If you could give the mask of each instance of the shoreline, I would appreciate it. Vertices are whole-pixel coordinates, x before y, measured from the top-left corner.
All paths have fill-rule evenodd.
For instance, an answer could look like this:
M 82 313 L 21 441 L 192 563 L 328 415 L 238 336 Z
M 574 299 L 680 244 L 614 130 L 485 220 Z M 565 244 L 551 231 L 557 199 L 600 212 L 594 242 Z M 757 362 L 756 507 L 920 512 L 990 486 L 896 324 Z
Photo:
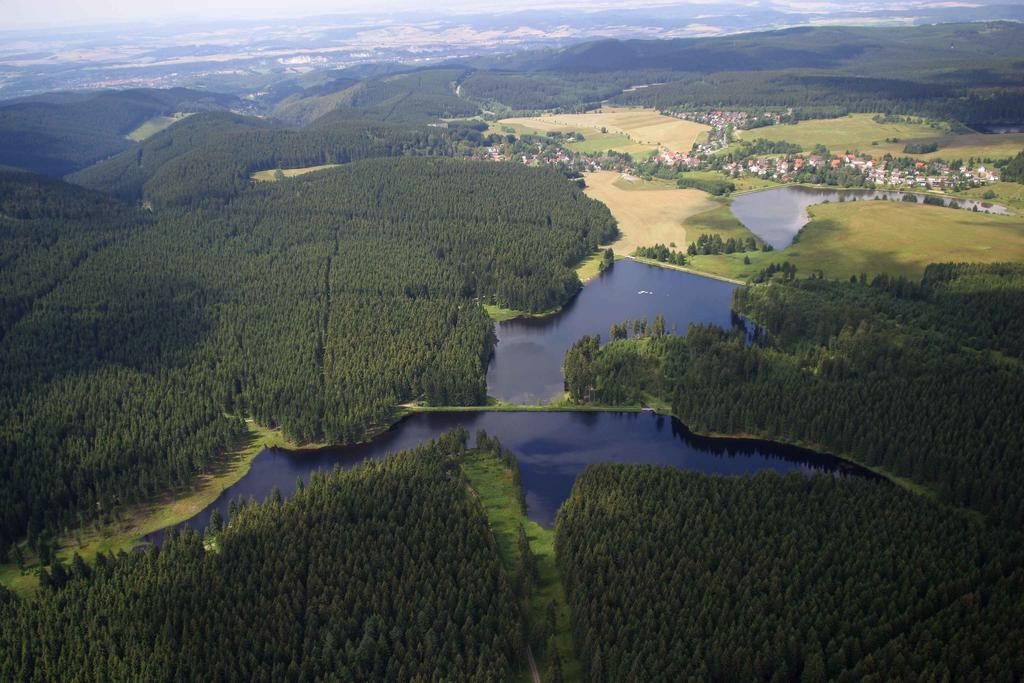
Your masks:
M 246 418 L 247 432 L 206 472 L 196 476 L 191 487 L 168 490 L 148 500 L 132 504 L 118 514 L 115 521 L 106 524 L 92 523 L 59 536 L 56 557 L 64 563 L 70 562 L 76 553 L 90 563 L 99 554 L 130 552 L 141 544 L 145 535 L 175 526 L 191 518 L 214 502 L 225 489 L 235 484 L 246 476 L 255 457 L 266 448 L 282 448 L 288 450 L 300 450 L 304 447 L 322 448 L 328 444 L 298 444 L 286 438 L 279 430 L 264 427 Z M 14 561 L 0 565 L 0 583 L 22 597 L 33 592 L 38 588 L 38 558 L 26 547 L 24 571 Z
M 147 502 L 138 504 L 121 513 L 118 521 L 101 528 L 92 526 L 61 536 L 57 557 L 66 563 L 77 553 L 90 562 L 99 554 L 128 552 L 143 544 L 142 538 L 151 533 L 175 526 L 190 519 L 214 502 L 224 490 L 244 478 L 249 472 L 252 460 L 267 447 L 300 454 L 367 443 L 396 428 L 406 418 L 417 414 L 486 412 L 641 413 L 646 412 L 677 420 L 691 435 L 709 439 L 768 443 L 780 446 L 798 448 L 818 456 L 835 458 L 872 473 L 880 478 L 913 494 L 936 499 L 938 494 L 929 487 L 876 466 L 871 466 L 849 455 L 829 452 L 819 444 L 742 432 L 732 433 L 693 430 L 665 405 L 657 402 L 629 405 L 579 404 L 562 401 L 545 404 L 516 404 L 496 401 L 490 404 L 467 406 L 431 406 L 413 403 L 402 404 L 388 423 L 368 428 L 364 437 L 356 442 L 344 444 L 320 443 L 299 444 L 284 437 L 279 430 L 263 427 L 248 418 L 248 441 L 237 448 L 224 465 L 224 471 L 200 475 L 198 483 L 186 491 L 169 491 Z M 38 560 L 33 556 L 27 559 L 24 571 L 12 563 L 0 565 L 0 583 L 22 597 L 33 593 L 38 586 Z M 955 508 L 980 518 L 982 513 L 967 508 Z

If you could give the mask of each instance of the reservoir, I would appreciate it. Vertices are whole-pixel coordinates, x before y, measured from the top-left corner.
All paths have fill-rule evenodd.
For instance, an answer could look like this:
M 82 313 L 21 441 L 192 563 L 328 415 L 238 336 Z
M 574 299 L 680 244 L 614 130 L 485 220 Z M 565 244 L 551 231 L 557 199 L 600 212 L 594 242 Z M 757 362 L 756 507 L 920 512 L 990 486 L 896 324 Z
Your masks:
M 667 330 L 683 335 L 692 322 L 730 327 L 733 284 L 670 269 L 654 267 L 627 259 L 617 261 L 611 270 L 595 278 L 557 314 L 541 318 L 523 318 L 498 323 L 496 329 L 498 344 L 487 373 L 488 394 L 500 400 L 512 403 L 545 403 L 561 395 L 564 390 L 562 367 L 565 353 L 581 336 L 597 334 L 607 342 L 611 324 L 646 317 L 650 322 L 659 314 L 664 316 Z
M 796 235 L 809 220 L 807 208 L 813 205 L 828 202 L 876 200 L 902 201 L 905 195 L 909 194 L 922 204 L 926 195 L 894 191 L 845 189 L 836 190 L 789 185 L 781 187 L 739 195 L 732 201 L 731 208 L 733 213 L 750 231 L 776 249 L 783 249 L 789 246 Z M 971 210 L 976 207 L 978 211 L 996 214 L 1006 214 L 1005 207 L 975 200 L 949 197 L 940 197 L 946 206 L 955 200 L 961 209 Z
M 275 487 L 286 497 L 293 492 L 299 479 L 307 480 L 314 471 L 349 467 L 412 447 L 454 428 L 469 429 L 471 445 L 476 431 L 483 429 L 517 454 L 529 517 L 546 526 L 553 523 L 558 507 L 568 497 L 575 480 L 587 465 L 608 462 L 663 465 L 710 474 L 745 475 L 767 470 L 784 473 L 874 476 L 869 471 L 837 458 L 770 442 L 693 436 L 677 419 L 648 412 L 478 412 L 414 413 L 369 443 L 307 451 L 262 450 L 253 460 L 248 474 L 223 492 L 217 500 L 182 526 L 204 529 L 214 508 L 226 515 L 229 503 L 240 498 L 263 501 Z M 730 326 L 732 284 L 625 260 L 588 284 L 561 312 L 547 317 L 497 323 L 499 342 L 488 373 L 489 393 L 507 401 L 526 402 L 549 400 L 563 391 L 561 365 L 565 350 L 583 334 L 601 334 L 605 339 L 611 323 L 664 314 L 668 329 L 684 333 L 691 322 Z M 146 536 L 147 541 L 161 543 L 164 531 Z
M 264 450 L 254 458 L 248 475 L 224 491 L 214 503 L 184 524 L 196 529 L 204 529 L 215 506 L 226 518 L 229 501 L 252 497 L 261 502 L 276 486 L 286 498 L 293 493 L 298 479 L 307 480 L 312 472 L 337 467 L 347 468 L 409 448 L 457 427 L 469 429 L 471 446 L 477 430 L 483 429 L 517 454 L 529 518 L 550 527 L 560 504 L 569 496 L 575 479 L 588 464 L 609 462 L 662 465 L 709 474 L 740 475 L 769 470 L 783 474 L 791 472 L 873 476 L 870 472 L 840 459 L 774 443 L 748 440 L 703 438 L 692 434 L 676 419 L 647 412 L 454 412 L 413 414 L 370 443 L 308 451 Z M 149 541 L 160 543 L 163 531 L 146 536 Z

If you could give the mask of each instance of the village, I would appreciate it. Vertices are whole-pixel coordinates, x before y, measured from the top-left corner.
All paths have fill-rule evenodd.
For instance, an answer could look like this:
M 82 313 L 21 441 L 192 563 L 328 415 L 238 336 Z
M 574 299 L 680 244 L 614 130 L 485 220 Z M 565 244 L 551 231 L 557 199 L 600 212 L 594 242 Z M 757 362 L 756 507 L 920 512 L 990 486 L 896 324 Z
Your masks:
M 522 136 L 514 142 L 485 147 L 477 158 L 493 161 L 513 161 L 528 165 L 552 165 L 578 172 L 613 170 L 639 176 L 691 171 L 718 171 L 730 179 L 750 176 L 781 183 L 805 183 L 888 189 L 910 189 L 934 191 L 953 191 L 982 186 L 999 180 L 998 171 L 973 159 L 951 163 L 939 159 L 924 161 L 909 157 L 885 156 L 881 158 L 847 152 L 833 155 L 818 144 L 812 152 L 790 151 L 786 153 L 762 154 L 748 140 L 737 144 L 733 134 L 737 130 L 772 126 L 792 116 L 792 112 L 770 112 L 755 114 L 739 111 L 714 111 L 710 112 L 661 112 L 665 115 L 706 124 L 711 127 L 706 141 L 695 143 L 689 151 L 676 151 L 661 147 L 647 160 L 611 150 L 599 153 L 581 153 L 568 147 L 578 139 L 573 135 Z

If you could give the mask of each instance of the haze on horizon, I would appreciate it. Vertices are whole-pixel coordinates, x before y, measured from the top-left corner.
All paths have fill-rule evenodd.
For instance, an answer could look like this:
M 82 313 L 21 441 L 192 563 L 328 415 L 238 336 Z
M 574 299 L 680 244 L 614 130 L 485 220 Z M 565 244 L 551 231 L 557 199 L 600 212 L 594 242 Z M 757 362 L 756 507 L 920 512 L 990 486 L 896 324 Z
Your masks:
M 384 4 L 370 0 L 346 0 L 341 3 L 324 0 L 296 0 L 286 3 L 269 0 L 184 0 L 169 3 L 152 0 L 101 0 L 87 3 L 80 0 L 9 0 L 0 7 L 0 24 L 10 30 L 40 29 L 49 27 L 103 25 L 141 22 L 255 20 L 277 18 L 297 18 L 330 15 L 359 14 L 384 15 L 393 13 L 440 17 L 488 12 L 503 14 L 527 10 L 564 9 L 576 8 L 582 13 L 651 9 L 661 7 L 707 6 L 711 12 L 717 5 L 742 5 L 760 9 L 827 14 L 838 11 L 871 11 L 989 4 L 984 2 L 972 3 L 954 3 L 923 0 L 889 3 L 872 0 L 845 3 L 807 0 L 733 0 L 726 2 L 711 0 L 627 0 L 623 2 L 603 1 L 588 3 L 585 9 L 567 0 L 523 0 L 512 7 L 495 0 L 451 0 L 442 6 L 425 0 L 388 0 Z M 1020 0 L 1009 0 L 998 4 L 1021 4 Z

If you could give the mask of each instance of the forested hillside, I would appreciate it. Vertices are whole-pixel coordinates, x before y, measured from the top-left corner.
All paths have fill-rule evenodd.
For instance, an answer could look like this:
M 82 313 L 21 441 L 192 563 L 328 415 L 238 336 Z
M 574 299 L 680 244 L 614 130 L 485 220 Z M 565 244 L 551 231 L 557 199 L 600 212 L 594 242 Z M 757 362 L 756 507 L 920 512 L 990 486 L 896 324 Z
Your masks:
M 352 84 L 341 80 L 333 91 L 305 93 L 288 98 L 274 108 L 274 116 L 292 125 L 305 125 L 332 111 L 349 118 L 395 122 L 404 121 L 420 122 L 442 118 L 454 118 L 476 115 L 479 110 L 475 104 L 456 95 L 456 86 L 466 73 L 464 69 L 427 69 L 369 79 Z
M 69 180 L 90 188 L 110 193 L 126 201 L 147 200 L 155 206 L 190 206 L 226 200 L 236 196 L 251 185 L 251 173 L 260 170 L 346 163 L 365 158 L 408 155 L 450 155 L 457 141 L 449 132 L 439 129 L 343 119 L 327 122 L 301 130 L 285 129 L 262 120 L 220 113 L 191 117 L 150 138 L 139 146 L 70 176 Z
M 577 400 L 628 404 L 654 397 L 671 404 L 672 412 L 695 431 L 748 434 L 808 444 L 876 466 L 934 488 L 944 500 L 982 510 L 1018 526 L 1024 524 L 1024 371 L 1020 329 L 1024 314 L 1024 266 L 929 265 L 921 284 L 881 276 L 870 282 L 837 282 L 815 279 L 773 283 L 736 290 L 734 308 L 764 327 L 757 344 L 747 344 L 745 332 L 692 326 L 686 338 L 666 337 L 621 341 L 599 348 L 593 337 L 582 340 L 566 354 L 566 386 Z
M 45 98 L 28 98 L 10 103 L 0 104 L 0 164 L 29 170 L 53 176 L 61 176 L 129 148 L 133 144 L 124 136 L 151 117 L 176 113 L 226 108 L 236 99 L 226 95 L 176 88 L 165 90 L 147 89 L 103 92 L 95 94 L 77 95 L 58 101 Z
M 454 433 L 418 448 L 351 471 L 317 475 L 289 500 L 246 505 L 221 528 L 212 528 L 204 538 L 191 531 L 170 540 L 161 548 L 101 559 L 92 568 L 76 562 L 68 572 L 56 569 L 33 599 L 0 603 L 0 678 L 19 681 L 104 678 L 114 680 L 445 680 L 504 681 L 521 648 L 519 615 L 481 504 L 473 497 L 453 457 L 461 452 L 466 434 Z
M 1024 118 L 1024 100 L 1019 62 L 1024 56 L 1024 31 L 1012 21 L 908 27 L 804 27 L 721 37 L 666 40 L 599 40 L 552 51 L 537 51 L 470 61 L 478 68 L 463 81 L 462 95 L 488 104 L 490 108 L 502 105 L 514 110 L 575 109 L 599 106 L 602 101 L 667 109 L 764 108 L 795 111 L 798 116 L 834 116 L 856 111 L 921 115 L 973 124 L 1000 122 L 1016 123 Z
M 562 303 L 581 286 L 572 265 L 610 239 L 616 226 L 608 211 L 555 171 L 444 159 L 402 158 L 363 161 L 317 175 L 251 188 L 228 205 L 213 203 L 203 209 L 138 212 L 87 191 L 53 182 L 69 198 L 58 205 L 92 207 L 89 232 L 53 213 L 54 200 L 36 197 L 37 179 L 4 175 L 22 201 L 5 205 L 0 228 L 0 257 L 18 277 L 3 281 L 7 331 L 0 344 L 0 510 L 3 547 L 28 533 L 34 546 L 46 545 L 48 534 L 186 482 L 206 467 L 242 432 L 241 417 L 252 417 L 299 440 L 351 441 L 392 420 L 397 403 L 419 398 L 435 403 L 481 403 L 485 397 L 485 368 L 494 344 L 492 323 L 477 300 L 540 312 Z
M 855 478 L 760 475 L 753 477 L 713 477 L 648 466 L 598 465 L 584 471 L 561 510 L 556 528 L 556 549 L 574 619 L 577 646 L 591 681 L 660 680 L 786 681 L 929 680 L 1018 680 L 1024 673 L 1024 573 L 1019 536 L 987 529 L 971 518 L 886 483 Z

